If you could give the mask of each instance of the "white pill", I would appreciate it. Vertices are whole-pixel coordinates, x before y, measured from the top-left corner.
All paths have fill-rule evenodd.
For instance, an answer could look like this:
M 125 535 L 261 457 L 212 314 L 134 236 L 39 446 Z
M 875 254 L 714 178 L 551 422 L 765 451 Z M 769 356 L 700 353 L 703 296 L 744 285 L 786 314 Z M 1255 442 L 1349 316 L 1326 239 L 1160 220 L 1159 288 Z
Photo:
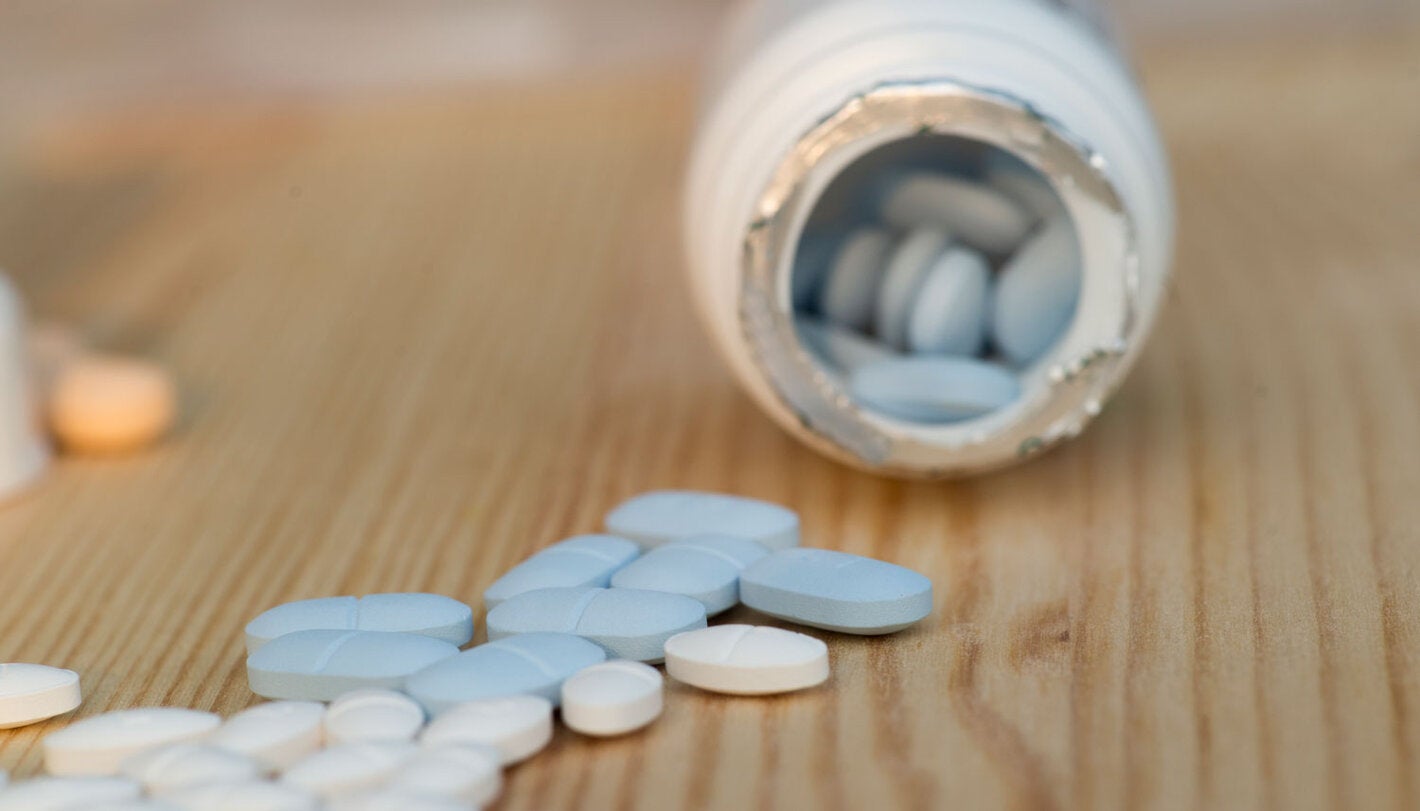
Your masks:
M 263 645 L 247 659 L 248 680 L 252 691 L 267 698 L 292 700 L 327 701 L 357 689 L 398 688 L 409 675 L 458 653 L 458 648 L 449 642 L 427 636 L 398 632 L 311 630 L 286 634 Z
M 565 681 L 562 688 L 562 720 L 569 728 L 590 736 L 615 736 L 641 729 L 660 716 L 663 706 L 663 679 L 658 670 L 643 663 L 619 660 L 607 662 L 584 669 Z
M 18 782 L 0 792 L 0 811 L 78 811 L 102 804 L 131 800 L 141 797 L 142 787 L 136 782 L 125 778 L 111 777 L 47 777 Z
M 541 696 L 556 704 L 560 699 L 560 687 L 563 680 L 583 668 L 606 660 L 606 651 L 600 645 L 575 635 L 563 633 L 526 633 L 477 646 L 422 670 L 406 680 L 403 690 L 419 702 L 433 715 L 465 702 L 525 694 Z
M 417 749 L 413 744 L 405 743 L 368 743 L 342 744 L 326 748 L 300 761 L 283 774 L 280 781 L 326 799 L 382 786 L 401 767 L 414 755 Z
M 72 711 L 81 703 L 81 692 L 78 674 L 69 670 L 37 664 L 9 663 L 0 665 L 0 729 L 14 728 L 35 723 Z
M 992 331 L 994 343 L 1009 360 L 1019 365 L 1027 365 L 1042 356 L 1065 332 L 1073 319 L 1079 298 L 1082 275 L 1080 253 L 1075 231 L 1069 220 L 1062 217 L 1050 221 L 1015 253 L 998 274 L 993 303 Z
M 929 270 L 907 315 L 906 340 L 910 349 L 915 353 L 971 356 L 981 350 L 986 334 L 986 323 L 990 302 L 991 275 L 988 265 L 980 254 L 962 247 L 948 248 Z
M 836 257 L 820 291 L 818 309 L 825 319 L 846 328 L 865 332 L 871 327 L 876 305 L 877 293 L 892 243 L 888 232 L 874 228 L 860 230 L 848 238 Z
M 325 715 L 324 726 L 326 740 L 332 744 L 378 741 L 412 741 L 424 725 L 425 715 L 422 706 L 405 694 L 391 690 L 360 690 L 338 696 L 330 705 Z
M 783 549 L 752 564 L 741 575 L 741 591 L 744 604 L 762 613 L 806 625 L 848 633 L 867 635 L 890 633 L 912 625 L 931 613 L 933 601 L 932 583 L 927 577 L 904 567 L 865 557 L 824 549 Z
M 553 732 L 552 714 L 553 704 L 545 697 L 530 695 L 517 695 L 504 698 L 468 702 L 454 706 L 434 719 L 424 730 L 420 739 L 422 745 L 432 747 L 459 745 L 490 746 L 498 751 L 503 765 L 510 765 L 524 760 L 540 751 L 550 742 Z
M 442 797 L 422 795 L 403 791 L 381 789 L 373 793 L 336 798 L 326 807 L 327 811 L 468 811 L 472 806 L 462 802 Z
M 795 320 L 796 331 L 800 341 L 822 360 L 842 373 L 846 374 L 861 366 L 875 361 L 900 357 L 891 347 L 863 335 L 808 316 L 798 315 Z
M 723 535 L 703 535 L 670 542 L 655 548 L 616 574 L 611 581 L 614 588 L 661 591 L 690 597 L 702 603 L 709 617 L 729 609 L 739 602 L 739 575 L 746 567 L 769 554 L 769 550 L 754 541 Z
M 884 221 L 894 228 L 903 231 L 926 227 L 942 228 L 959 240 L 976 249 L 992 255 L 1007 255 L 1021 243 L 1034 221 L 1033 217 L 1007 196 L 996 190 L 980 183 L 940 174 L 922 173 L 908 176 L 893 187 L 885 197 L 881 211 Z
M 541 632 L 571 633 L 597 643 L 612 657 L 652 662 L 662 660 L 664 641 L 677 633 L 706 626 L 705 606 L 697 600 L 677 594 L 633 589 L 574 588 L 570 589 L 545 589 L 521 594 L 499 605 L 487 614 L 488 637 L 494 641 L 522 634 Z
M 218 727 L 221 719 L 213 713 L 178 708 L 152 707 L 112 712 L 84 719 L 46 736 L 43 741 L 44 765 L 51 774 L 63 776 L 74 775 L 116 775 L 123 761 L 141 752 L 173 744 L 200 740 Z
M 186 811 L 318 811 L 319 802 L 315 795 L 296 787 L 262 780 L 233 783 L 214 783 L 178 789 L 164 795 L 164 800 Z
M 322 746 L 325 706 L 319 702 L 299 701 L 276 701 L 260 704 L 240 712 L 226 720 L 205 742 L 211 745 L 251 758 L 270 770 L 281 771 Z
M 916 300 L 929 273 L 947 249 L 951 240 L 947 233 L 937 228 L 920 228 L 910 233 L 898 244 L 889 261 L 877 299 L 874 329 L 878 338 L 891 347 L 904 350 L 908 345 L 908 323 Z
M 609 531 L 648 546 L 655 546 L 673 540 L 704 534 L 722 534 L 753 540 L 772 550 L 795 546 L 799 544 L 799 520 L 796 513 L 778 505 L 744 497 L 717 493 L 666 490 L 649 492 L 632 498 L 619 505 L 606 516 L 605 522 Z
M 612 535 L 582 535 L 556 543 L 526 559 L 496 580 L 484 593 L 485 606 L 490 610 L 509 598 L 528 591 L 545 588 L 607 586 L 612 574 L 635 559 L 641 552 L 636 542 Z
M 419 796 L 440 797 L 458 801 L 467 805 L 482 806 L 496 799 L 502 787 L 501 759 L 498 750 L 484 746 L 468 746 L 453 745 L 421 749 L 394 774 L 384 788 L 388 791 L 401 792 Z
M 463 603 L 441 595 L 418 593 L 370 594 L 359 598 L 346 596 L 304 600 L 273 607 L 249 622 L 246 629 L 248 655 L 276 637 L 302 630 L 349 630 L 401 632 L 436 638 L 458 647 L 470 641 L 474 633 L 472 609 Z
M 666 645 L 666 669 L 670 677 L 704 690 L 729 694 L 752 695 L 780 693 L 803 689 L 823 683 L 830 676 L 827 648 L 823 642 L 810 636 L 772 627 L 743 625 L 720 625 L 675 636 Z
M 255 761 L 245 756 L 205 744 L 181 743 L 144 751 L 124 760 L 120 767 L 122 774 L 142 783 L 150 794 L 158 795 L 176 789 L 217 782 L 241 782 L 256 779 L 261 775 L 262 767 Z
M 850 390 L 854 398 L 865 406 L 904 420 L 928 423 L 942 423 L 974 418 L 990 413 L 1011 403 L 1019 396 L 1019 381 L 1013 373 L 1000 366 L 976 359 L 943 357 L 918 357 L 878 363 L 861 368 L 850 378 Z

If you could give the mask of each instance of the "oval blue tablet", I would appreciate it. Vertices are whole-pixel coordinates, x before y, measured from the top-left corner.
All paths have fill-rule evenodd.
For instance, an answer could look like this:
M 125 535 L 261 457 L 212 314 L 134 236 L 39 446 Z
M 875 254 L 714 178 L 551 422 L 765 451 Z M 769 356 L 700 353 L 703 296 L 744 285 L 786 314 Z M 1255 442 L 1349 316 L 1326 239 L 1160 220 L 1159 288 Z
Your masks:
M 916 572 L 890 563 L 832 550 L 800 548 L 778 551 L 749 566 L 740 576 L 740 602 L 765 614 L 809 626 L 848 633 L 867 635 L 890 633 L 904 628 L 929 615 L 933 604 L 931 580 Z
M 254 693 L 272 699 L 328 701 L 353 690 L 378 688 L 395 689 L 411 674 L 458 653 L 458 647 L 446 641 L 411 633 L 346 630 L 305 630 L 279 636 L 262 646 L 247 658 L 249 684 Z
M 612 535 L 593 534 L 578 536 L 553 544 L 514 567 L 491 584 L 484 593 L 485 607 L 491 609 L 510 597 L 535 589 L 573 587 L 606 587 L 612 574 L 635 559 L 640 553 L 640 547 L 633 541 Z
M 781 506 L 750 498 L 718 493 L 665 490 L 645 493 L 627 500 L 612 510 L 605 518 L 605 527 L 611 532 L 649 547 L 688 537 L 712 533 L 744 538 L 758 542 L 771 549 L 797 546 L 799 542 L 799 520 L 797 514 Z
M 459 704 L 470 701 L 525 694 L 542 696 L 556 705 L 560 700 L 560 686 L 566 678 L 584 668 L 606 660 L 606 652 L 602 647 L 578 636 L 562 633 L 529 633 L 479 645 L 411 675 L 404 681 L 404 691 L 417 700 L 433 715 Z
M 611 585 L 616 588 L 651 590 L 683 595 L 702 602 L 709 617 L 727 610 L 739 602 L 739 576 L 746 567 L 769 554 L 769 550 L 759 543 L 745 539 L 722 535 L 704 535 L 671 542 L 653 549 L 613 575 Z
M 494 608 L 487 616 L 488 635 L 491 640 L 535 632 L 558 632 L 575 634 L 598 644 L 614 657 L 650 662 L 663 660 L 665 641 L 679 632 L 706 627 L 706 609 L 699 601 L 680 595 L 646 590 L 589 588 L 585 589 L 545 589 L 520 594 Z

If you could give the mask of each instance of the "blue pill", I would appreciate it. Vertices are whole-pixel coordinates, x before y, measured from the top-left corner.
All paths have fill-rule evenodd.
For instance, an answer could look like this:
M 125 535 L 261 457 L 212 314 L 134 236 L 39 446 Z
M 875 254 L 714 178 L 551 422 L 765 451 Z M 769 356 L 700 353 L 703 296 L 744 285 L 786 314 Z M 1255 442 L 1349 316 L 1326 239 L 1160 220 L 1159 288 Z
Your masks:
M 433 715 L 465 702 L 519 695 L 538 695 L 558 705 L 562 682 L 574 673 L 607 659 L 603 647 L 577 636 L 563 633 L 530 633 L 494 641 L 471 648 L 412 675 L 405 680 L 403 691 L 417 700 Z
M 799 520 L 797 514 L 781 506 L 750 498 L 718 493 L 667 490 L 644 493 L 620 504 L 605 517 L 605 525 L 608 531 L 650 547 L 671 541 L 709 533 L 729 535 L 756 541 L 771 549 L 797 546 L 799 542 Z
M 263 645 L 247 658 L 249 686 L 254 693 L 271 699 L 329 701 L 347 692 L 360 689 L 395 689 L 411 674 L 458 653 L 458 647 L 444 640 L 412 633 L 347 630 L 303 630 L 279 636 Z
M 490 609 L 513 596 L 537 589 L 571 587 L 606 587 L 612 574 L 636 558 L 641 550 L 635 542 L 612 535 L 593 534 L 577 536 L 552 545 L 514 567 L 489 586 L 484 593 L 485 606 Z
M 713 616 L 731 608 L 739 602 L 739 576 L 746 567 L 769 554 L 769 550 L 757 542 L 725 535 L 704 535 L 671 542 L 653 549 L 613 575 L 610 585 L 619 589 L 636 589 L 674 593 L 692 598 L 704 604 L 707 615 Z
M 491 641 L 534 632 L 557 632 L 575 634 L 599 645 L 615 658 L 652 662 L 664 659 L 664 642 L 679 632 L 706 627 L 706 609 L 699 601 L 681 595 L 635 589 L 572 588 L 536 590 L 511 598 L 490 611 L 487 616 L 488 636 Z
M 933 602 L 931 580 L 916 572 L 890 563 L 841 552 L 818 549 L 797 548 L 776 552 L 749 566 L 740 576 L 740 599 L 746 605 L 765 614 L 809 626 L 848 633 L 867 635 L 890 633 L 908 627 L 930 614 Z

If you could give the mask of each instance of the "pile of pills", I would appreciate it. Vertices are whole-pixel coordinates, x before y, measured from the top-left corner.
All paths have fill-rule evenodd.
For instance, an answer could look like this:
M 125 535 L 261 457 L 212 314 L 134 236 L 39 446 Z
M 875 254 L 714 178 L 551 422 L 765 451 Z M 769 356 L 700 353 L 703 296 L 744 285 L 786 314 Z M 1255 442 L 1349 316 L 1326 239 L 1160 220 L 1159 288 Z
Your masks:
M 249 685 L 268 700 L 224 720 L 210 713 L 162 706 L 118 711 L 83 719 L 43 738 L 46 777 L 0 787 L 0 811 L 63 811 L 98 808 L 203 811 L 409 811 L 482 808 L 500 795 L 503 770 L 538 753 L 553 739 L 555 713 L 571 731 L 594 737 L 624 735 L 651 725 L 664 710 L 665 676 L 702 690 L 735 695 L 767 695 L 811 688 L 829 679 L 828 645 L 812 636 L 776 627 L 707 622 L 737 604 L 805 626 L 855 634 L 886 634 L 908 627 L 932 612 L 931 581 L 900 566 L 840 552 L 799 547 L 799 517 L 780 506 L 722 494 L 664 491 L 633 497 L 606 516 L 607 534 L 579 536 L 551 545 L 506 572 L 484 593 L 488 642 L 460 650 L 474 638 L 474 612 L 462 602 L 434 594 L 384 594 L 304 600 L 277 606 L 252 619 L 245 628 Z M 0 668 L 0 725 L 29 723 L 67 711 L 78 703 L 77 675 L 45 667 L 13 665 Z
M 1019 372 L 1042 358 L 1067 330 L 1076 310 L 1082 279 L 1080 249 L 1067 211 L 1043 178 L 1015 159 L 994 153 L 979 158 L 980 166 L 959 175 L 920 170 L 894 172 L 866 216 L 830 223 L 810 222 L 796 254 L 792 280 L 796 325 L 801 342 L 847 381 L 848 392 L 861 406 L 909 422 L 940 424 L 976 418 L 1006 406 L 1020 396 Z

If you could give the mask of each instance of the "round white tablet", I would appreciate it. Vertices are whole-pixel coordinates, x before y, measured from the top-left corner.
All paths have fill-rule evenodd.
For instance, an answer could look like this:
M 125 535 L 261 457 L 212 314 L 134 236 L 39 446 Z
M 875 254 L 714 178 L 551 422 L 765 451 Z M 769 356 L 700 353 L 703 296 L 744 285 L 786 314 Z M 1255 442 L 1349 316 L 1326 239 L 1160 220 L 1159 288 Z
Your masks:
M 715 692 L 745 695 L 773 694 L 803 689 L 823 683 L 829 676 L 828 652 L 824 642 L 809 636 L 773 627 L 742 625 L 721 625 L 681 634 L 671 638 L 666 644 L 666 665 L 668 674 L 675 679 L 699 688 Z
M 158 795 L 176 789 L 216 782 L 239 782 L 255 779 L 260 776 L 262 769 L 257 762 L 245 756 L 209 745 L 190 743 L 181 743 L 141 752 L 125 760 L 120 767 L 123 774 L 142 783 L 150 794 Z
M 991 280 L 989 266 L 981 255 L 966 248 L 954 247 L 946 250 L 926 274 L 906 318 L 905 337 L 907 345 L 915 353 L 969 356 L 979 352 L 985 339 Z
M 544 748 L 551 739 L 553 731 L 551 702 L 540 696 L 519 695 L 503 698 L 475 701 L 457 705 L 435 718 L 425 729 L 419 741 L 426 747 L 439 747 L 455 745 L 486 745 L 498 749 L 504 766 L 522 761 Z
M 281 777 L 281 782 L 304 790 L 325 799 L 375 788 L 383 784 L 418 751 L 411 743 L 370 743 L 342 744 L 324 749 L 308 757 L 287 770 Z
M 318 702 L 296 701 L 276 701 L 256 705 L 231 717 L 205 741 L 211 745 L 252 758 L 270 770 L 283 770 L 322 746 L 325 706 Z
M 9 663 L 0 665 L 0 729 L 20 727 L 48 719 L 75 709 L 82 701 L 78 674 L 69 670 L 37 664 Z
M 441 797 L 480 807 L 494 801 L 502 787 L 501 754 L 492 747 L 474 745 L 466 746 L 455 746 L 424 748 L 406 762 L 388 781 L 384 790 L 426 796 Z
M 139 784 L 126 778 L 110 777 L 46 777 L 15 783 L 0 793 L 0 811 L 72 811 L 76 809 L 85 809 L 102 804 L 131 800 L 140 797 L 142 790 Z
M 143 751 L 173 744 L 197 740 L 209 734 L 219 726 L 221 719 L 213 713 L 171 707 L 149 707 L 112 712 L 87 718 L 46 736 L 43 741 L 44 762 L 47 770 L 54 775 L 117 775 L 121 762 Z
M 617 660 L 591 666 L 573 675 L 562 685 L 562 720 L 571 729 L 590 736 L 611 736 L 624 734 L 647 726 L 661 714 L 663 706 L 663 679 L 658 669 L 639 662 Z
M 835 259 L 819 294 L 819 311 L 829 321 L 843 327 L 864 332 L 871 326 L 876 304 L 878 288 L 885 269 L 888 253 L 892 246 L 891 238 L 888 232 L 874 228 L 865 228 L 853 234 L 846 242 Z
M 164 795 L 164 800 L 186 811 L 317 811 L 320 802 L 313 794 L 289 785 L 262 780 L 234 783 L 215 783 L 179 789 Z
M 405 694 L 390 690 L 359 690 L 341 695 L 332 702 L 326 712 L 324 722 L 326 740 L 332 744 L 378 741 L 412 741 L 424 725 L 425 715 L 422 706 Z

